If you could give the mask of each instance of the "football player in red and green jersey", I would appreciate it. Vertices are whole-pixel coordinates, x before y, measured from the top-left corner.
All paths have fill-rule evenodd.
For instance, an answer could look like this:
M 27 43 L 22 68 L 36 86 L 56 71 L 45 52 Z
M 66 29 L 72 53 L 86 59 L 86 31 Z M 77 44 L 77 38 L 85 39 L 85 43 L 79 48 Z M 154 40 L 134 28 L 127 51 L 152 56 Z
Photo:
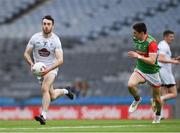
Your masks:
M 155 103 L 156 109 L 156 116 L 153 121 L 153 123 L 160 123 L 161 105 L 160 92 L 161 82 L 159 74 L 159 67 L 157 63 L 157 55 L 158 57 L 157 51 L 158 49 L 156 41 L 153 37 L 147 34 L 147 29 L 145 24 L 143 23 L 137 23 L 133 25 L 133 40 L 135 48 L 135 51 L 130 51 L 128 52 L 128 56 L 132 58 L 136 58 L 137 59 L 136 64 L 136 66 L 128 82 L 128 87 L 129 91 L 134 98 L 134 100 L 129 108 L 129 112 L 134 112 L 137 108 L 142 99 L 139 95 L 137 91 L 137 87 L 136 87 L 138 84 L 147 82 L 148 83 L 152 86 L 153 90 L 153 99 Z

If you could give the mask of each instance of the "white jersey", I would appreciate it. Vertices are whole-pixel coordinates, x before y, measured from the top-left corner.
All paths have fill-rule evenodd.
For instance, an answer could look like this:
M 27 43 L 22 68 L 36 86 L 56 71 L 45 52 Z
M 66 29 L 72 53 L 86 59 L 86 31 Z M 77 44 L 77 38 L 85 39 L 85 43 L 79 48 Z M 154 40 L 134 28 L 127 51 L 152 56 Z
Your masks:
M 163 85 L 175 84 L 175 79 L 172 72 L 172 64 L 170 63 L 166 63 L 158 62 L 159 66 L 161 67 L 160 70 L 160 74 L 161 80 Z M 163 54 L 166 58 L 170 59 L 172 55 L 171 52 L 169 45 L 164 39 L 163 41 L 159 42 L 158 47 L 158 52 L 159 54 Z
M 44 37 L 42 32 L 40 32 L 35 34 L 34 34 L 30 40 L 29 41 L 27 45 L 27 47 L 32 47 L 33 49 L 33 58 L 35 63 L 37 62 L 41 62 L 45 64 L 47 67 L 51 66 L 55 63 L 56 59 L 55 54 L 55 50 L 59 49 L 62 50 L 62 48 L 61 43 L 59 38 L 56 34 L 52 33 L 52 35 L 48 38 L 46 38 Z
M 158 45 L 158 52 L 159 54 L 163 54 L 166 58 L 170 59 L 172 55 L 171 52 L 169 45 L 165 40 L 161 41 L 160 41 Z M 170 63 L 166 63 L 158 62 L 159 65 L 162 69 L 162 67 L 167 69 L 171 71 L 172 67 L 172 64 Z

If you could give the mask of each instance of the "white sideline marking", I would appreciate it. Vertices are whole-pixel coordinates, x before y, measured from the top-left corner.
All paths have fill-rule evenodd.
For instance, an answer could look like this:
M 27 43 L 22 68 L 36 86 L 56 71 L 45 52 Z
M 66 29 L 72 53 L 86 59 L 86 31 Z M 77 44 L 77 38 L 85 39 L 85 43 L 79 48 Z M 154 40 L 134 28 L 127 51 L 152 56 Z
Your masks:
M 33 129 L 63 129 L 74 128 L 78 129 L 79 127 L 79 129 L 84 128 L 112 128 L 127 127 L 143 127 L 148 125 L 115 125 L 113 126 L 62 126 L 48 127 L 42 127 L 34 128 L 36 127 L 32 128 L 34 127 L 27 128 L 29 127 L 26 128 L 26 127 L 19 128 L 21 127 L 17 128 L 18 127 L 12 128 L 14 127 L 8 128 L 1 128 L 0 126 L 0 130 L 7 130 L 7 129 L 11 130 L 15 130 L 22 129 L 20 130 Z

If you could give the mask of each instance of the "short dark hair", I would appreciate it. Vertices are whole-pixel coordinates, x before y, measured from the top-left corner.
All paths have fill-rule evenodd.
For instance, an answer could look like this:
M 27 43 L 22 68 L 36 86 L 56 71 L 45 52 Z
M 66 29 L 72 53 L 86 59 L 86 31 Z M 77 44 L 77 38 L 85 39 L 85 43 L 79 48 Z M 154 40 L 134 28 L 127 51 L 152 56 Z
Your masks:
M 174 32 L 170 30 L 165 30 L 163 33 L 163 37 L 168 36 L 170 34 L 174 34 Z
M 53 21 L 52 22 L 53 25 L 54 23 L 54 19 L 51 17 L 53 16 L 47 15 L 43 17 L 42 20 L 43 21 L 45 19 Z
M 145 24 L 146 23 L 139 22 L 141 23 L 137 23 L 133 25 L 133 29 L 138 32 L 141 33 L 142 32 L 146 33 L 147 32 L 147 28 Z

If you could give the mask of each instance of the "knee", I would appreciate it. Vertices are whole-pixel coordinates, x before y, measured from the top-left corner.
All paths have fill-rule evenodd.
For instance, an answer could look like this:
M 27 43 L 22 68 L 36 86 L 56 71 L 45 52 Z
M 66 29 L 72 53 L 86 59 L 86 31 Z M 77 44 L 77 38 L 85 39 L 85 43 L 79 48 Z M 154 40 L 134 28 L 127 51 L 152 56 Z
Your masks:
M 176 86 L 173 86 L 173 87 L 169 89 L 168 93 L 171 94 L 171 98 L 176 98 L 177 96 L 177 90 Z
M 174 94 L 174 98 L 178 97 L 177 96 L 177 91 L 176 91 L 172 94 Z
M 129 82 L 128 85 L 128 89 L 130 89 L 136 87 L 136 84 Z
M 41 88 L 41 92 L 44 93 L 45 93 L 49 92 L 49 88 L 46 86 L 42 86 Z
M 52 93 L 50 93 L 51 102 L 52 101 L 56 99 L 56 95 Z

